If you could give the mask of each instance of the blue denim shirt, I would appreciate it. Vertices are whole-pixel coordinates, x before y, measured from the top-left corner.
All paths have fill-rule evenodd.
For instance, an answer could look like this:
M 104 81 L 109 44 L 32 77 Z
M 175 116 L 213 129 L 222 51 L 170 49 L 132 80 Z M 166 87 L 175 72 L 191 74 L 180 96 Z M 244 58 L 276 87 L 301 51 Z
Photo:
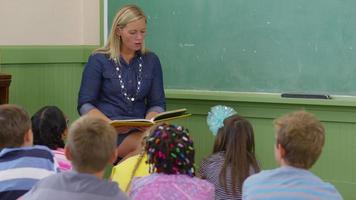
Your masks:
M 80 114 L 84 114 L 95 107 L 105 114 L 109 118 L 113 120 L 116 119 L 143 118 L 145 117 L 146 113 L 152 111 L 161 112 L 165 110 L 165 97 L 163 85 L 163 79 L 161 65 L 158 57 L 153 52 L 147 52 L 141 55 L 143 60 L 141 87 L 134 102 L 127 100 L 122 93 L 116 67 L 115 62 L 105 54 L 99 53 L 91 55 L 83 71 L 81 85 L 78 100 L 78 110 Z M 121 64 L 120 69 L 122 73 L 122 79 L 129 95 L 136 94 L 137 86 L 137 80 L 139 60 L 138 55 L 135 56 L 128 65 L 123 59 L 119 59 Z

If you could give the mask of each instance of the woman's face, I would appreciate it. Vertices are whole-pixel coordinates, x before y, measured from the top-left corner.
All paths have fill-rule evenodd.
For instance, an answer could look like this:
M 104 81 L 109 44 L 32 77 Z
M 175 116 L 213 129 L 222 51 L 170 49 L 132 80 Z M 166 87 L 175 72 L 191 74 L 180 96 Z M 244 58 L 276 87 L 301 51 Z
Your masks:
M 118 36 L 121 36 L 121 42 L 122 42 L 120 50 L 124 52 L 131 53 L 135 52 L 141 49 L 143 45 L 145 37 L 146 31 L 146 24 L 145 19 L 141 19 L 129 23 L 123 28 L 118 28 L 117 31 Z

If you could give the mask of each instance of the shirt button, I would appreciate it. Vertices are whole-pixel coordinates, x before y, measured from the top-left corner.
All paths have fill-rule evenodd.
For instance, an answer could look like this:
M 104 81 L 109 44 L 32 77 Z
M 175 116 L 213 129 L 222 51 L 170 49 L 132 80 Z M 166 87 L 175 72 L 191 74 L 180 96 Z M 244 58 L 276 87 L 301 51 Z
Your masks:
M 132 80 L 129 80 L 128 83 L 131 84 L 132 84 Z

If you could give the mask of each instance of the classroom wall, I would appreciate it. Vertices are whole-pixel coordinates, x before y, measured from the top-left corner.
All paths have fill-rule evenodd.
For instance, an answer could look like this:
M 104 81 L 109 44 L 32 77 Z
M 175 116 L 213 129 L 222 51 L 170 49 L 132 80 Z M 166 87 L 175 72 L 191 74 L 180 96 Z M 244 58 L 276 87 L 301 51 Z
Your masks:
M 100 45 L 100 0 L 11 0 L 0 0 L 0 45 Z

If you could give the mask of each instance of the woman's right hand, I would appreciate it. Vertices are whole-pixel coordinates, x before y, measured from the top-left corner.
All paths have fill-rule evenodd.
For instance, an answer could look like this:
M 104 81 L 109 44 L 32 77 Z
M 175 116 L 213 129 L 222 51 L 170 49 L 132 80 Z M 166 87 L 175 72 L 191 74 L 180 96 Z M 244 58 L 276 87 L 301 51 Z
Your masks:
M 99 110 L 97 108 L 93 108 L 95 109 L 92 109 L 85 114 L 87 115 L 97 117 L 98 117 L 108 122 L 112 121 L 111 120 Z

